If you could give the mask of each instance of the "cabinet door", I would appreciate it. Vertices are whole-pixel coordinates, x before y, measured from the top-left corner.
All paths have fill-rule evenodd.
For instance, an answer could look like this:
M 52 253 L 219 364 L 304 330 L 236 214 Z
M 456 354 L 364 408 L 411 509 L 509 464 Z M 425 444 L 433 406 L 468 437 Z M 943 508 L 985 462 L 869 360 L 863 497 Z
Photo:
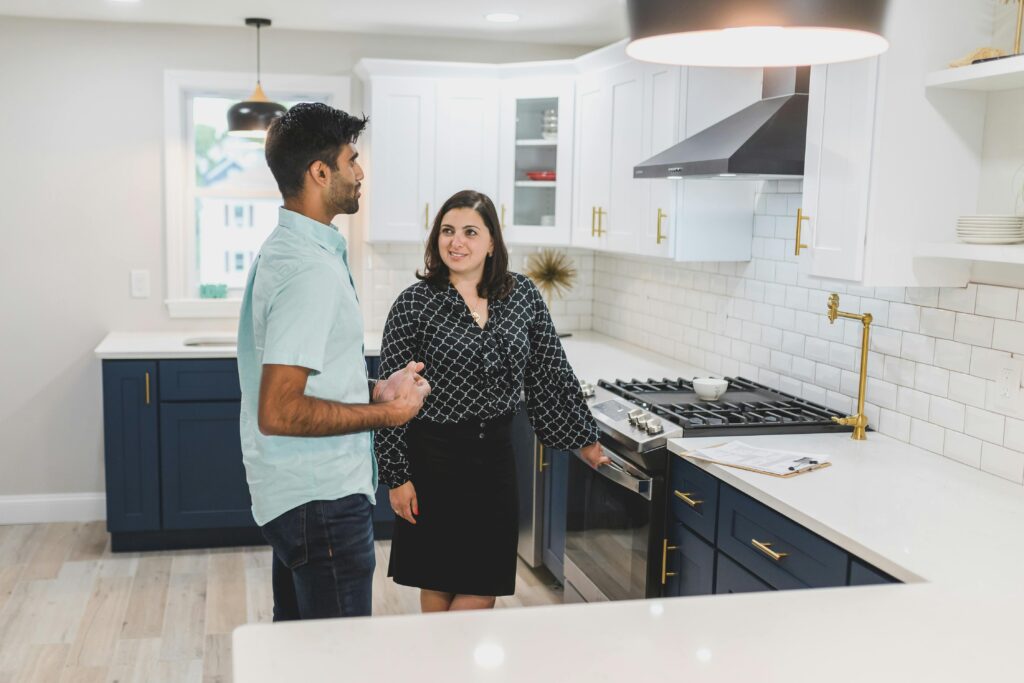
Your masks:
M 679 202 L 674 223 L 676 260 L 685 262 L 750 260 L 752 247 L 754 203 L 758 182 L 742 180 L 690 179 L 679 181 Z M 690 67 L 684 72 L 681 90 L 681 139 L 691 136 L 761 99 L 763 74 L 761 69 L 715 68 Z
M 589 74 L 581 77 L 577 83 L 575 120 L 574 201 L 572 242 L 574 246 L 597 249 L 607 248 L 607 231 L 599 236 L 599 225 L 607 226 L 607 216 L 603 212 L 607 212 L 610 175 L 611 152 L 610 137 L 610 90 L 600 74 Z
M 364 194 L 369 225 L 368 241 L 424 242 L 433 217 L 431 204 L 434 200 L 435 132 L 436 101 L 434 79 L 383 77 L 373 77 L 368 85 L 370 92 L 369 163 L 366 170 L 367 182 L 373 190 Z
M 484 193 L 496 201 L 498 188 L 498 119 L 499 113 L 498 82 L 492 79 L 442 79 L 437 82 L 436 94 L 437 102 L 435 165 L 433 174 L 435 187 L 433 203 L 435 210 L 452 195 L 461 190 L 470 189 Z
M 723 594 L 753 592 L 773 590 L 772 587 L 744 569 L 724 554 L 719 552 L 716 559 L 715 594 Z
M 161 476 L 163 529 L 193 529 L 256 526 L 251 514 L 251 502 L 242 459 L 239 430 L 240 402 L 161 403 Z
M 501 134 L 499 211 L 506 241 L 513 244 L 546 244 L 564 246 L 569 245 L 572 218 L 573 122 L 573 81 L 569 78 L 554 77 L 539 79 L 513 79 L 502 83 Z M 555 171 L 555 180 L 532 180 L 525 174 L 537 171 Z
M 670 519 L 668 523 L 669 533 L 669 545 L 666 563 L 668 571 L 674 575 L 666 577 L 665 595 L 670 597 L 692 595 L 709 595 L 713 593 L 715 568 L 715 549 L 683 525 Z
M 644 83 L 645 96 L 643 118 L 644 148 L 643 155 L 645 159 L 663 151 L 679 142 L 679 95 L 682 70 L 677 66 L 649 65 L 645 68 Z M 644 213 L 640 217 L 641 223 L 632 252 L 650 256 L 672 257 L 674 253 L 675 222 L 678 218 L 676 210 L 680 184 L 678 180 L 664 179 L 650 179 L 635 182 L 647 183 L 650 193 L 650 200 Z
M 643 142 L 644 67 L 637 63 L 630 63 L 609 70 L 605 76 L 610 100 L 610 183 L 608 197 L 601 205 L 608 208 L 601 227 L 606 231 L 607 247 L 617 253 L 638 252 L 638 238 L 643 228 L 643 219 L 650 205 L 651 181 L 634 179 L 632 168 L 646 158 Z
M 107 529 L 112 532 L 147 531 L 160 529 L 160 487 L 156 363 L 151 361 L 103 361 L 103 396 Z
M 803 226 L 802 241 L 809 245 L 810 273 L 815 276 L 859 281 L 863 276 L 874 127 L 878 58 L 812 67 L 808 106 L 807 138 L 803 192 L 803 214 L 809 217 Z
M 541 447 L 542 468 L 545 474 L 544 488 L 543 563 L 560 582 L 564 581 L 564 559 L 566 535 L 569 458 L 576 457 L 571 453 Z

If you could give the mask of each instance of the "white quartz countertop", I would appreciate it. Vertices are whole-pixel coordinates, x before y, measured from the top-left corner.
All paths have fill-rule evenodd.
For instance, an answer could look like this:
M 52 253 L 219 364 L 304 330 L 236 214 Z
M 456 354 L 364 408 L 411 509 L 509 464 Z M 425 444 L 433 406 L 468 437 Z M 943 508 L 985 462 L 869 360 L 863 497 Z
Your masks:
M 636 378 L 660 377 L 667 375 L 690 377 L 703 373 L 698 369 L 601 334 L 585 330 L 561 339 L 568 358 L 579 378 L 591 382 L 611 376 Z M 229 332 L 110 332 L 93 351 L 100 359 L 152 359 L 235 358 L 237 354 L 236 334 Z M 369 356 L 379 355 L 382 332 L 369 330 L 364 337 L 365 353 Z
M 1018 621 L 1024 612 L 1024 488 L 873 432 L 863 442 L 853 442 L 847 433 L 743 437 L 744 443 L 826 455 L 833 466 L 786 479 L 703 463 L 700 467 L 908 584 L 899 585 L 758 593 L 514 609 L 424 616 L 420 615 L 243 626 L 234 633 L 234 674 L 239 683 L 328 678 L 342 671 L 348 681 L 387 673 L 389 680 L 446 681 L 625 681 L 648 675 L 688 681 L 918 681 L 941 682 L 1021 680 Z M 698 370 L 588 332 L 563 341 L 580 379 L 703 374 Z M 669 441 L 674 452 L 729 440 L 719 437 Z

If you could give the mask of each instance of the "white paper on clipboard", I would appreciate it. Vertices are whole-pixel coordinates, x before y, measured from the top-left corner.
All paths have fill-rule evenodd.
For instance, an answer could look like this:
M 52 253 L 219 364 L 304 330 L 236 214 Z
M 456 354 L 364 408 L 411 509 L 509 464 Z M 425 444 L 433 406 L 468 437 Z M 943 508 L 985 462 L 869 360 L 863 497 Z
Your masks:
M 779 476 L 788 476 L 828 465 L 827 456 L 807 453 L 755 447 L 739 441 L 732 441 L 722 444 L 693 450 L 686 454 L 702 460 L 706 460 L 724 465 L 728 465 Z

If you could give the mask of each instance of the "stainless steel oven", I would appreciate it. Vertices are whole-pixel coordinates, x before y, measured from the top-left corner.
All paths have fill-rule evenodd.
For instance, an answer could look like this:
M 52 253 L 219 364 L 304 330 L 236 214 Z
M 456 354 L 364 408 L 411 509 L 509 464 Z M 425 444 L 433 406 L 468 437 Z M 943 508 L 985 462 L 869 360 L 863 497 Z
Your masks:
M 595 470 L 577 456 L 569 462 L 568 511 L 565 557 L 565 581 L 572 590 L 566 590 L 566 601 L 580 599 L 587 602 L 655 597 L 660 591 L 660 582 L 652 571 L 659 563 L 648 561 L 659 553 L 664 521 L 664 476 L 651 475 L 602 445 L 602 449 L 612 462 Z

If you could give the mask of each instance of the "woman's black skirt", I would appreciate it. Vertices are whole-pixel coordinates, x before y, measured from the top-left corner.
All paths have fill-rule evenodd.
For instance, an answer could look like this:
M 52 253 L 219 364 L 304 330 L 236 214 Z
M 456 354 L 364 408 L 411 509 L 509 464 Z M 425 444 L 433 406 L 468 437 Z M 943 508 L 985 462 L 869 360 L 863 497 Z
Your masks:
M 407 451 L 419 509 L 415 526 L 396 516 L 388 574 L 399 584 L 450 593 L 485 596 L 509 595 L 514 593 L 517 562 L 518 526 L 518 503 L 510 416 L 489 420 L 475 419 L 453 424 L 412 421 L 406 432 Z

